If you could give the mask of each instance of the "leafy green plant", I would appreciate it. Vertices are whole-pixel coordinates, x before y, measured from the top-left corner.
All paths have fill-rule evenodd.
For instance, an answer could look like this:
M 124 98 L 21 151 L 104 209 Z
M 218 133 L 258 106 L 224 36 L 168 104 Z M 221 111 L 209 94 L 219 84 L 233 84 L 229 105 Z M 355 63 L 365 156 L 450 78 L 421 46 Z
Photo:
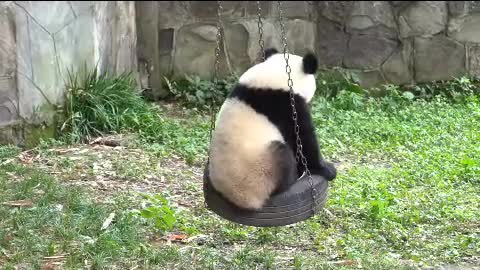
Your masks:
M 184 78 L 176 80 L 169 80 L 168 78 L 164 78 L 167 86 L 176 101 L 180 101 L 185 105 L 191 107 L 197 107 L 204 109 L 208 108 L 213 101 L 214 106 L 220 106 L 238 79 L 236 76 L 230 76 L 224 79 L 217 80 L 217 88 L 213 81 L 203 80 L 197 76 L 185 76 Z
M 316 96 L 324 98 L 328 100 L 332 99 L 343 93 L 350 93 L 352 92 L 361 95 L 365 94 L 365 90 L 359 85 L 359 80 L 355 73 L 339 68 L 334 68 L 334 69 L 322 71 L 318 73 L 316 79 L 317 87 L 317 91 Z
M 11 158 L 18 154 L 20 151 L 20 149 L 16 147 L 11 145 L 7 145 L 7 146 L 0 147 L 0 161 L 4 160 L 5 159 Z
M 135 129 L 141 128 L 152 123 L 158 117 L 152 108 L 142 98 L 135 90 L 135 82 L 132 76 L 128 73 L 118 75 L 98 74 L 97 69 L 89 72 L 85 70 L 83 74 L 73 74 L 69 72 L 66 92 L 64 114 L 64 120 L 59 129 L 60 133 L 66 134 L 69 140 L 75 142 L 87 140 L 93 137 Z
M 458 102 L 467 97 L 480 92 L 480 81 L 478 78 L 467 76 L 462 76 L 464 77 L 455 78 L 451 80 L 436 81 L 427 83 L 422 83 L 412 87 L 411 91 L 417 96 L 426 99 L 431 99 L 436 96 L 440 96 L 445 97 L 450 100 Z
M 168 200 L 158 194 L 156 195 L 144 195 L 147 200 L 146 204 L 149 205 L 145 208 L 139 210 L 138 214 L 143 218 L 148 220 L 152 220 L 155 227 L 160 230 L 164 232 L 172 230 L 177 221 L 176 215 L 174 210 L 170 206 Z
M 357 109 L 364 106 L 365 101 L 365 97 L 362 95 L 358 93 L 354 92 L 341 91 L 334 99 L 333 97 L 332 103 L 335 108 L 345 110 L 352 110 Z

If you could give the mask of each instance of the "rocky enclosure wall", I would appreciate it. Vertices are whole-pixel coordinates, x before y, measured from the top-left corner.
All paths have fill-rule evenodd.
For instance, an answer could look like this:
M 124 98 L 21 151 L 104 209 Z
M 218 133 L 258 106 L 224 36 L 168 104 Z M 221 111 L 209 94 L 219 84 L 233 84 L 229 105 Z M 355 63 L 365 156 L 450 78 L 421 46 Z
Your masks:
M 166 90 L 162 88 L 164 76 L 192 74 L 210 79 L 213 70 L 216 39 L 217 1 L 39 1 L 0 1 L 0 141 L 24 142 L 29 134 L 23 127 L 27 124 L 51 124 L 55 108 L 62 105 L 68 68 L 75 72 L 85 64 L 92 67 L 97 63 L 100 71 L 109 70 L 115 72 L 130 71 L 137 76 L 142 88 L 151 88 L 156 98 L 165 96 Z M 376 86 L 383 83 L 410 84 L 446 79 L 467 74 L 480 76 L 480 1 L 327 1 L 323 2 L 305 1 L 285 1 L 283 5 L 288 46 L 293 53 L 302 54 L 309 50 L 316 52 L 323 68 L 341 67 L 356 73 L 365 87 Z M 224 36 L 222 42 L 221 75 L 243 71 L 255 62 L 259 53 L 256 1 L 224 1 L 222 17 Z M 276 1 L 261 1 L 265 46 L 282 49 Z
M 97 64 L 101 72 L 107 70 L 112 72 L 133 71 L 137 70 L 136 45 L 135 5 L 132 1 L 84 1 L 1 1 L 0 6 L 0 142 L 8 142 L 23 143 L 30 136 L 36 137 L 38 133 L 50 133 L 51 127 L 42 131 L 43 126 L 51 126 L 55 109 L 62 105 L 65 89 L 65 82 L 68 77 L 68 70 L 75 72 L 86 65 L 92 69 Z M 31 125 L 36 127 L 25 129 L 25 125 Z M 34 129 L 36 134 L 30 134 Z
M 287 1 L 283 4 L 286 17 L 286 29 L 289 48 L 295 53 L 303 53 L 307 50 L 316 51 L 323 68 L 341 67 L 356 73 L 365 87 L 377 86 L 383 83 L 408 84 L 446 79 L 467 74 L 480 75 L 480 1 L 327 1 L 323 2 L 305 1 L 293 2 Z M 144 80 L 144 86 L 153 88 L 159 97 L 165 94 L 160 87 L 164 75 L 196 74 L 208 79 L 212 74 L 216 41 L 216 1 L 199 2 L 193 1 L 158 1 L 154 2 L 137 2 L 138 54 Z M 224 1 L 222 18 L 225 31 L 224 36 L 222 65 L 224 74 L 232 71 L 241 72 L 254 62 L 259 51 L 256 2 Z M 275 46 L 282 50 L 276 1 L 270 2 L 264 1 L 261 6 L 264 19 L 264 37 L 266 46 Z

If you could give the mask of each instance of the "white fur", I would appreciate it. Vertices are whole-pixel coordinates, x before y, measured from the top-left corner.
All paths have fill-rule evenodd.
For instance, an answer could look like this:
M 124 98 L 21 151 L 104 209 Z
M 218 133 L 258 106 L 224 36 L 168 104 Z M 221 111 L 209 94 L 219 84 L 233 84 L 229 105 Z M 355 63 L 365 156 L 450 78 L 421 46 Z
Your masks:
M 210 180 L 214 188 L 235 204 L 243 208 L 260 209 L 277 186 L 276 180 L 280 178 L 280 169 L 275 166 L 278 159 L 270 147 L 272 141 L 285 142 L 278 128 L 263 115 L 258 113 L 247 104 L 235 98 L 228 98 L 222 106 L 218 115 L 210 149 L 210 161 L 209 166 Z M 278 89 L 282 91 L 289 91 L 287 74 L 285 69 L 286 63 L 283 54 L 276 54 L 269 57 L 266 61 L 256 65 L 245 72 L 239 79 L 239 83 L 252 88 L 262 88 Z M 294 92 L 302 96 L 308 103 L 312 98 L 316 90 L 315 78 L 313 74 L 304 74 L 303 69 L 303 58 L 295 55 L 289 55 L 289 63 L 291 67 L 291 76 Z
M 260 114 L 244 103 L 236 99 L 228 99 L 223 105 L 212 140 L 212 146 L 210 152 L 210 180 L 215 189 L 228 198 L 234 203 L 242 207 L 256 209 L 261 208 L 277 184 L 271 181 L 277 178 L 278 169 L 272 166 L 274 158 L 268 148 L 271 141 L 276 140 L 284 142 L 283 138 L 278 129 L 264 116 Z
M 268 88 L 279 89 L 289 91 L 290 89 L 288 85 L 288 76 L 286 72 L 286 62 L 282 53 L 271 56 L 263 62 L 256 65 L 247 70 L 240 78 L 239 82 L 249 87 L 262 88 Z M 296 55 L 289 54 L 289 64 L 291 68 L 291 72 L 290 77 L 293 82 L 293 88 L 294 92 L 305 98 L 307 102 L 310 102 L 314 95 L 316 88 L 316 83 L 314 74 L 307 74 L 303 72 L 303 58 Z

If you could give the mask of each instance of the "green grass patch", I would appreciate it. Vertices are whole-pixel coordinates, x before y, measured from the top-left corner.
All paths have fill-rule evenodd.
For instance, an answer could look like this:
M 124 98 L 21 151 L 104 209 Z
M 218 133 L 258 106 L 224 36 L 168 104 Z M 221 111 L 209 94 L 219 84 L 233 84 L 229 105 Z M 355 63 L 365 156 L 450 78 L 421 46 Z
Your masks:
M 477 80 L 465 78 L 407 88 L 384 86 L 384 96 L 370 97 L 356 84 L 354 76 L 325 74 L 319 77 L 319 93 L 312 103 L 312 113 L 323 154 L 327 159 L 340 162 L 341 168 L 338 177 L 331 185 L 325 212 L 309 220 L 287 228 L 264 229 L 239 226 L 220 219 L 202 207 L 178 211 L 160 199 L 139 210 L 147 222 L 125 214 L 128 210 L 117 205 L 97 205 L 73 190 L 59 186 L 39 173 L 32 173 L 17 165 L 7 164 L 1 167 L 0 197 L 1 201 L 33 198 L 37 207 L 30 209 L 16 209 L 0 206 L 0 215 L 8 217 L 0 221 L 1 252 L 9 255 L 10 266 L 23 260 L 37 266 L 41 257 L 68 250 L 72 255 L 68 261 L 69 265 L 78 266 L 86 259 L 101 268 L 113 261 L 127 265 L 132 260 L 147 268 L 220 269 L 224 268 L 249 269 L 257 267 L 267 269 L 349 269 L 361 266 L 367 269 L 413 269 L 418 266 L 437 265 L 478 259 L 480 252 L 480 154 L 480 103 Z M 146 104 L 139 98 L 132 98 L 128 105 L 113 102 L 115 109 L 104 108 L 108 103 L 85 96 L 84 106 L 73 106 L 70 115 L 87 115 L 85 122 L 79 121 L 64 135 L 73 134 L 76 139 L 112 132 L 132 132 L 139 135 L 138 145 L 161 158 L 176 153 L 191 163 L 204 160 L 208 142 L 209 120 L 205 112 L 212 97 L 196 93 L 208 91 L 207 84 L 197 88 L 194 80 L 187 89 L 176 84 L 177 97 L 194 107 L 198 103 L 198 110 L 190 110 L 182 118 L 166 117 L 167 109 Z M 192 235 L 196 234 L 211 235 L 202 245 L 173 246 L 151 249 L 138 233 L 145 224 L 150 232 L 163 234 L 169 231 L 179 231 Z M 98 229 L 110 212 L 116 212 L 119 218 L 107 232 Z M 19 152 L 11 148 L 0 148 L 0 160 L 15 156 Z M 54 205 L 63 205 L 63 214 L 59 215 Z M 97 239 L 93 246 L 81 239 Z M 107 120 L 95 121 L 97 115 L 105 115 Z M 91 85 L 101 85 L 105 82 L 96 82 Z
M 479 229 L 480 213 L 480 132 L 478 125 L 480 118 L 480 101 L 477 95 L 464 93 L 461 99 L 453 100 L 446 96 L 439 94 L 429 99 L 420 98 L 391 89 L 387 96 L 375 98 L 366 98 L 354 92 L 342 92 L 330 99 L 318 97 L 312 105 L 312 111 L 323 153 L 328 159 L 342 162 L 345 167 L 331 186 L 327 208 L 332 215 L 324 215 L 300 224 L 293 229 L 265 230 L 249 229 L 242 226 L 220 224 L 207 221 L 212 213 L 202 213 L 200 218 L 195 216 L 191 224 L 201 232 L 209 231 L 222 232 L 222 238 L 231 243 L 240 242 L 255 246 L 265 244 L 278 247 L 286 245 L 298 246 L 301 239 L 301 246 L 314 247 L 320 259 L 314 261 L 314 265 L 328 269 L 341 267 L 329 265 L 328 260 L 355 260 L 374 269 L 385 269 L 455 263 L 465 260 L 477 258 L 480 253 Z M 190 128 L 197 130 L 206 126 L 197 125 Z M 202 144 L 197 153 L 204 151 Z
M 130 269 L 135 266 L 157 265 L 164 260 L 166 255 L 151 248 L 146 241 L 142 221 L 130 213 L 131 202 L 126 198 L 120 197 L 114 202 L 102 204 L 96 203 L 93 198 L 82 189 L 63 186 L 51 177 L 40 171 L 14 162 L 6 165 L 0 165 L 0 203 L 13 202 L 21 200 L 31 201 L 31 206 L 17 207 L 0 204 L 0 264 L 6 269 L 16 269 L 15 266 L 21 265 L 27 269 L 43 269 L 49 261 L 46 257 L 55 256 L 66 256 L 59 260 L 66 269 L 111 269 L 113 264 L 117 267 Z M 108 227 L 102 229 L 103 224 L 111 213 L 115 214 L 113 221 Z M 10 151 L 8 147 L 0 147 L 1 152 Z M 161 260 L 155 256 L 163 256 Z

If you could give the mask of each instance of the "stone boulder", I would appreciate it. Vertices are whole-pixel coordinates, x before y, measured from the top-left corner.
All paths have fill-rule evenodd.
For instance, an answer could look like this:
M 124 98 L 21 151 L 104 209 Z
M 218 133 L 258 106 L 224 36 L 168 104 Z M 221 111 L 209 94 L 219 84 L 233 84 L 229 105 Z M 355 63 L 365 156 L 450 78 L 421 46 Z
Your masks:
M 348 36 L 343 30 L 343 26 L 335 22 L 319 17 L 318 21 L 317 30 L 317 35 L 316 48 L 319 60 L 320 65 L 328 68 L 335 67 L 339 67 L 343 65 L 343 59 L 346 53 L 347 49 Z
M 340 24 L 344 24 L 346 20 L 350 14 L 353 7 L 354 1 L 322 1 L 318 3 L 318 10 L 321 17 Z
M 468 51 L 469 61 L 468 66 L 469 64 L 469 72 L 470 74 L 475 76 L 480 77 L 480 44 L 477 44 L 469 46 Z
M 379 28 L 383 30 L 379 35 L 384 36 L 388 36 L 392 38 L 396 37 L 395 33 L 396 29 L 396 25 L 391 6 L 385 1 L 355 1 L 347 25 L 348 31 L 352 33 L 360 33 L 371 32 L 372 29 Z
M 448 1 L 449 14 L 454 17 L 459 17 L 467 15 L 471 13 L 476 13 L 480 11 L 480 2 L 478 1 Z
M 444 36 L 434 36 L 436 37 L 424 38 L 415 38 L 415 77 L 417 82 L 426 82 L 440 80 L 449 80 L 462 75 L 466 74 L 465 65 L 465 48 L 462 44 Z
M 0 29 L 3 29 L 0 32 L 0 76 L 13 76 L 16 69 L 15 46 L 16 46 L 15 37 L 15 31 L 14 16 L 9 6 L 0 3 Z
M 385 77 L 389 82 L 396 84 L 409 84 L 413 82 L 413 74 L 411 70 L 413 56 L 413 52 L 412 43 L 410 40 L 403 40 L 400 48 L 388 58 L 382 66 L 382 70 Z
M 315 14 L 316 12 L 314 3 L 309 3 L 312 1 L 283 1 L 282 5 L 283 13 L 285 16 L 284 20 L 288 18 L 293 19 L 301 19 L 310 20 L 315 18 Z M 278 6 L 276 1 L 272 3 L 273 7 L 274 16 L 278 16 Z
M 480 43 L 480 13 L 477 13 L 469 15 L 451 19 L 448 26 L 448 35 L 455 39 L 459 41 Z
M 288 47 L 291 52 L 295 54 L 302 55 L 310 51 L 314 52 L 315 48 L 315 35 L 316 27 L 314 23 L 304 20 L 298 19 L 288 20 L 285 24 L 286 30 L 286 35 Z M 280 48 L 283 50 L 283 47 Z
M 455 17 L 459 16 L 462 16 L 468 14 L 469 10 L 470 1 L 448 1 L 449 16 L 450 15 Z
M 245 71 L 251 64 L 251 60 L 248 55 L 248 49 L 250 36 L 248 30 L 243 24 L 237 23 L 231 24 L 225 24 L 225 42 L 226 50 L 228 53 L 229 72 L 240 73 Z
M 208 80 L 213 72 L 215 60 L 216 36 L 217 29 L 215 24 L 199 23 L 193 23 L 195 24 L 186 25 L 179 29 L 176 38 L 176 47 L 174 57 L 175 60 L 173 68 L 175 76 L 192 75 L 197 75 Z M 223 45 L 222 48 L 222 66 L 220 69 L 224 75 L 229 72 L 225 63 L 225 57 L 223 53 Z
M 364 35 L 353 35 L 349 41 L 347 51 L 344 60 L 344 65 L 349 68 L 356 69 L 378 69 L 384 61 L 398 48 L 398 42 L 387 38 Z
M 252 64 L 259 60 L 260 54 L 259 35 L 257 21 L 256 19 L 244 21 L 243 25 L 248 33 L 248 49 L 247 54 L 250 60 L 251 65 Z M 263 20 L 263 35 L 264 45 L 265 49 L 270 47 L 274 47 L 281 51 L 283 47 L 281 42 L 280 33 L 278 26 L 275 22 L 269 19 Z M 235 35 L 236 33 L 231 32 Z
M 361 86 L 367 89 L 378 87 L 379 87 L 387 82 L 386 81 L 382 74 L 379 70 L 373 70 L 369 71 L 360 71 L 354 72 L 358 78 L 360 86 Z
M 445 27 L 447 23 L 447 5 L 446 1 L 416 1 L 408 6 L 400 13 L 398 18 L 399 24 L 400 36 L 404 38 L 416 36 L 431 36 L 445 30 Z

